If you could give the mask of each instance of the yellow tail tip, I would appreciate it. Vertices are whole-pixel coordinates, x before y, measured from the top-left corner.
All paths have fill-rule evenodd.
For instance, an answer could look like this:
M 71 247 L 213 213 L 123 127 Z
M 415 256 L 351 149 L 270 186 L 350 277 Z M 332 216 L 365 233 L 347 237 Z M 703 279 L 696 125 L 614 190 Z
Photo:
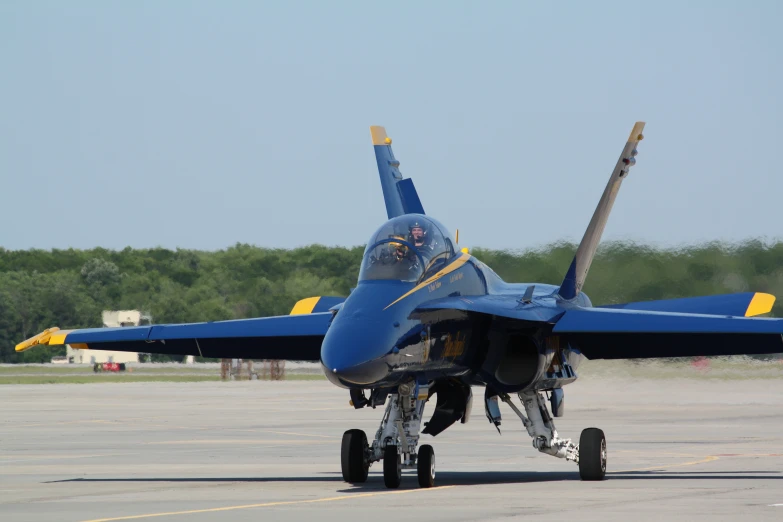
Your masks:
M 381 126 L 371 126 L 370 129 L 372 141 L 373 145 L 390 145 L 392 141 L 387 135 L 385 128 Z

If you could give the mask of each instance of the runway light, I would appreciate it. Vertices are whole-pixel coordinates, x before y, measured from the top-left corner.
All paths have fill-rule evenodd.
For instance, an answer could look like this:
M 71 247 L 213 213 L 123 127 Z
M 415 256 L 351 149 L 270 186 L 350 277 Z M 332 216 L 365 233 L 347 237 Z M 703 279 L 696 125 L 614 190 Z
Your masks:
M 637 137 L 637 141 L 642 141 L 644 138 L 643 134 L 639 134 Z
M 622 162 L 626 165 L 629 165 L 630 164 L 630 160 L 627 158 L 623 158 Z
M 637 149 L 633 149 L 631 152 L 631 155 L 634 157 L 638 155 L 638 151 Z

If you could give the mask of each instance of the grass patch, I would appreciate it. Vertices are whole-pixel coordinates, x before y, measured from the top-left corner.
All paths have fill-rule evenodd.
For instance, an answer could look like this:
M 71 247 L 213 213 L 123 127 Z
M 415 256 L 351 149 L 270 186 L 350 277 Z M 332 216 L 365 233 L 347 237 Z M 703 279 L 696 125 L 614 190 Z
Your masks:
M 0 376 L 0 385 L 5 384 L 81 384 L 111 382 L 185 382 L 220 381 L 219 375 L 210 376 L 206 375 L 195 375 L 191 376 L 183 375 L 156 376 L 152 375 L 125 375 L 103 374 L 95 374 L 91 375 L 40 375 Z
M 92 365 L 29 365 L 17 364 L 15 365 L 6 365 L 0 366 L 0 376 L 9 374 L 18 375 L 24 374 L 29 375 L 54 374 L 61 375 L 81 375 L 94 372 Z M 165 365 L 160 367 L 140 366 L 129 366 L 130 373 L 137 374 L 158 374 L 162 373 L 191 374 L 211 374 L 219 371 L 219 369 L 188 366 Z
M 25 384 L 83 384 L 113 382 L 201 382 L 209 381 L 216 382 L 221 380 L 219 375 L 216 371 L 213 375 L 145 375 L 121 373 L 119 374 L 95 373 L 80 375 L 0 375 L 0 385 Z M 324 375 L 310 374 L 287 374 L 285 381 L 296 381 L 303 380 L 308 381 L 325 380 Z
M 691 359 L 684 359 L 676 361 L 655 359 L 641 360 L 601 360 L 585 361 L 576 372 L 580 377 L 602 379 L 614 378 L 647 379 L 680 379 L 733 380 L 780 379 L 783 375 L 783 360 L 760 360 L 745 356 L 732 356 L 728 357 L 712 357 L 699 361 Z

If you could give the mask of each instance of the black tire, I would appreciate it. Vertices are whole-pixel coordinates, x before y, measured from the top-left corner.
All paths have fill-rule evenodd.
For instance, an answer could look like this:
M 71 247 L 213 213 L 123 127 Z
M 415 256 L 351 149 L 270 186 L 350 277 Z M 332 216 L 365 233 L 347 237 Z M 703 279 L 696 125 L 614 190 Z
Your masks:
M 597 481 L 604 480 L 606 472 L 607 459 L 606 440 L 603 431 L 597 428 L 588 428 L 583 430 L 580 437 L 579 454 L 579 470 L 581 479 L 587 481 Z
M 435 455 L 432 446 L 428 445 L 422 445 L 419 449 L 417 461 L 417 468 L 418 480 L 420 487 L 425 488 L 433 487 L 435 483 Z
M 349 483 L 362 483 L 366 481 L 368 476 L 369 464 L 366 455 L 366 448 L 368 447 L 366 434 L 361 430 L 353 429 L 345 432 L 342 439 L 341 454 L 341 462 L 342 474 L 345 481 Z
M 401 482 L 402 474 L 401 456 L 398 454 L 396 445 L 387 445 L 384 450 L 383 467 L 384 482 L 387 488 L 398 488 Z

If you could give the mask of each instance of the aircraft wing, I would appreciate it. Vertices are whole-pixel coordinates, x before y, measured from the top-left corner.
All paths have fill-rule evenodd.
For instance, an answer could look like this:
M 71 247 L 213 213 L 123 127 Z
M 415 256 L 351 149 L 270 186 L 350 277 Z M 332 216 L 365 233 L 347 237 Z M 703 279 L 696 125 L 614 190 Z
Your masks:
M 616 359 L 783 353 L 783 319 L 763 318 L 605 308 L 575 308 L 564 310 L 558 307 L 541 305 L 534 300 L 527 303 L 518 295 L 489 295 L 480 297 L 456 296 L 429 301 L 418 306 L 413 315 L 426 321 L 427 314 L 442 319 L 443 314 L 466 313 L 480 313 L 521 321 L 553 324 L 552 333 L 559 335 L 590 359 Z M 746 296 L 725 301 L 741 307 L 743 312 L 754 311 L 749 304 L 754 298 Z M 689 305 L 705 303 L 696 301 L 685 303 Z
M 559 334 L 590 359 L 616 359 L 783 353 L 783 319 L 745 317 L 597 308 L 584 308 L 567 310 L 553 328 L 553 333 Z
M 321 344 L 333 317 L 329 312 L 200 323 L 69 330 L 49 329 L 17 345 L 15 351 L 23 351 L 38 345 L 58 345 L 69 344 L 76 348 L 179 355 L 189 355 L 218 358 L 276 359 L 285 360 L 319 361 Z
M 750 317 L 770 312 L 775 301 L 775 297 L 770 294 L 755 292 L 744 292 L 746 293 L 727 294 L 697 297 L 693 297 L 663 300 L 656 300 L 610 305 L 602 305 L 597 308 L 604 308 L 686 313 L 740 316 Z

